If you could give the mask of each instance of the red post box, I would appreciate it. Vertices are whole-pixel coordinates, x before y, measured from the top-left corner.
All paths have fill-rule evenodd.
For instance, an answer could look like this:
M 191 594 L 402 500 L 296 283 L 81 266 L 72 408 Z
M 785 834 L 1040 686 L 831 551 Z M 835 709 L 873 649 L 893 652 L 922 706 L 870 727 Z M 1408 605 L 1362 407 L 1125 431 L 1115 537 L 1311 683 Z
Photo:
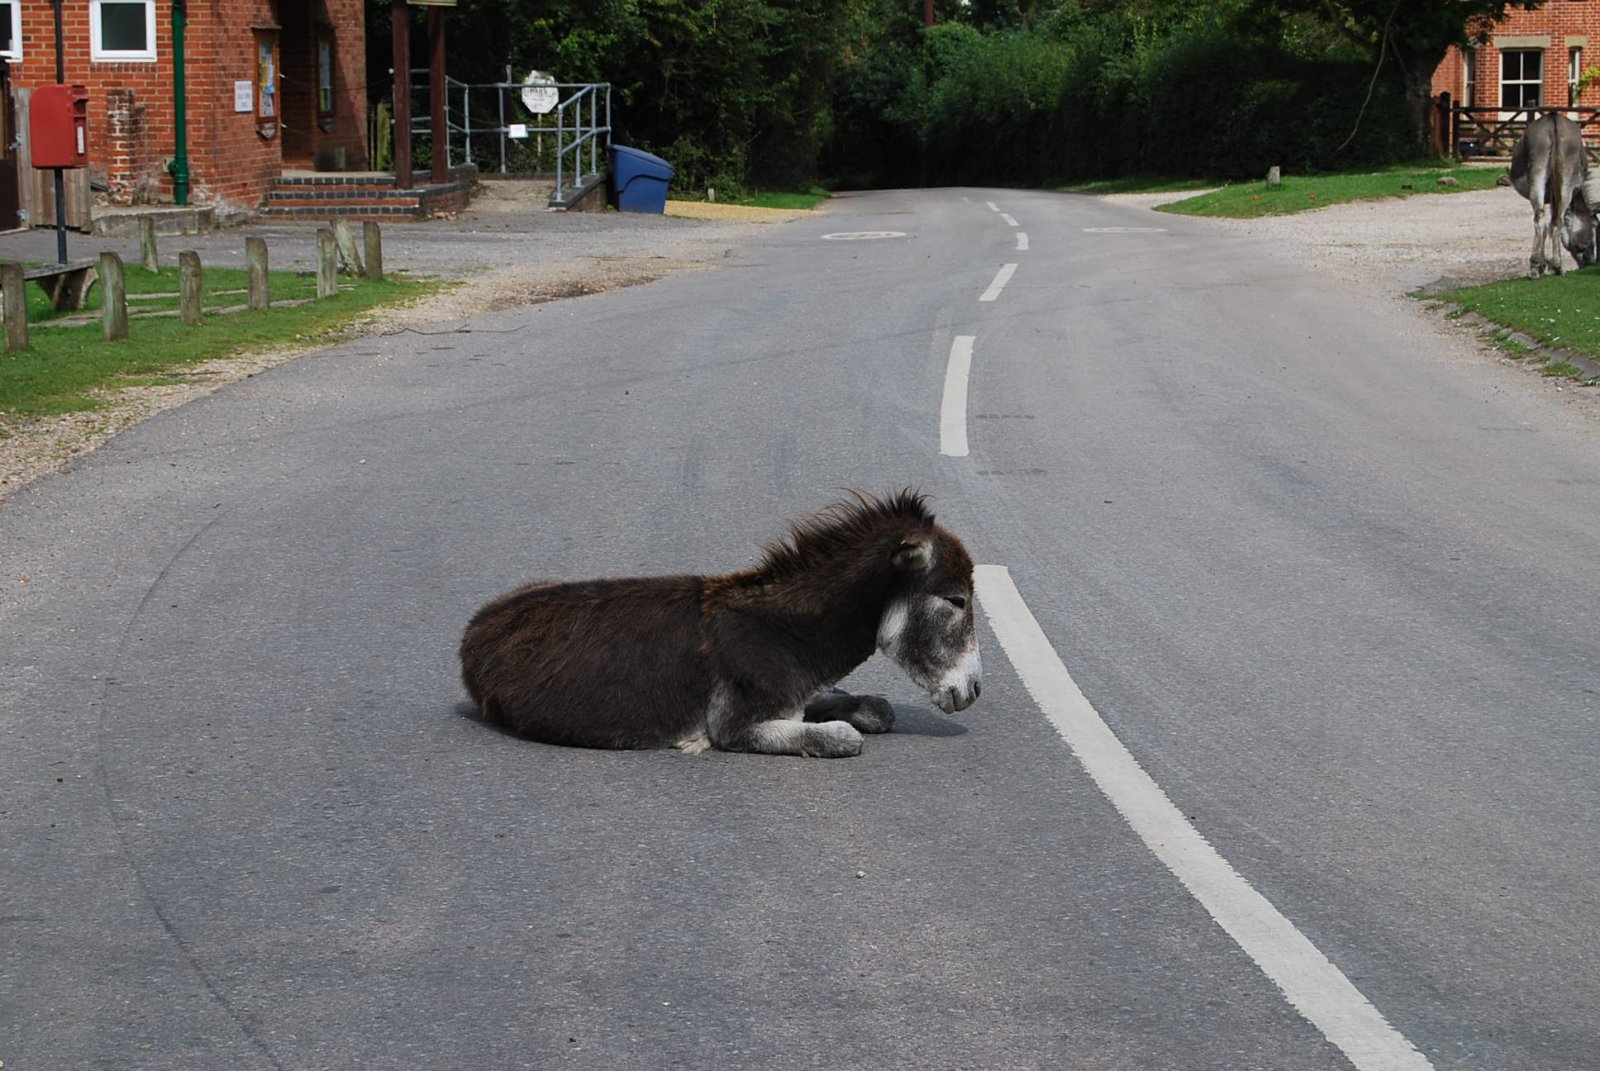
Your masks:
M 88 91 L 84 85 L 48 84 L 36 87 L 31 98 L 29 119 L 32 165 L 35 169 L 80 168 L 88 165 L 87 121 Z

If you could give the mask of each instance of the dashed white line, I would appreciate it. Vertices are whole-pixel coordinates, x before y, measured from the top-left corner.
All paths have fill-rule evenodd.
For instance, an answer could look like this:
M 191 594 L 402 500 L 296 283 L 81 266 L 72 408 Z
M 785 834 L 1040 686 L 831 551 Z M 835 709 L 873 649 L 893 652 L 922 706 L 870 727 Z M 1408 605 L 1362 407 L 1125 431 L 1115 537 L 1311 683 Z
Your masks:
M 969 453 L 966 418 L 969 375 L 975 336 L 957 336 L 953 341 L 948 361 L 940 419 L 940 453 L 947 456 L 964 457 Z
M 1026 232 L 1019 232 L 1016 236 L 1016 247 L 1017 251 L 1027 251 L 1029 248 L 1029 241 Z
M 1008 214 L 1002 212 L 1000 215 L 1002 220 L 1006 222 L 1008 226 L 1015 227 L 1019 226 L 1017 220 Z
M 1278 987 L 1297 1010 L 1347 1056 L 1358 1071 L 1431 1071 L 1432 1065 L 1301 932 L 1227 862 L 1189 822 L 1110 730 L 1066 670 L 1003 566 L 981 565 L 974 571 L 978 597 L 1001 644 L 1029 692 L 1095 782 L 1149 848 Z
M 1000 211 L 998 207 L 995 202 L 990 201 L 986 203 L 988 208 L 993 211 L 998 212 Z
M 991 302 L 997 299 L 1019 265 L 1013 263 L 1009 263 L 1002 266 L 987 290 L 978 299 L 983 302 Z

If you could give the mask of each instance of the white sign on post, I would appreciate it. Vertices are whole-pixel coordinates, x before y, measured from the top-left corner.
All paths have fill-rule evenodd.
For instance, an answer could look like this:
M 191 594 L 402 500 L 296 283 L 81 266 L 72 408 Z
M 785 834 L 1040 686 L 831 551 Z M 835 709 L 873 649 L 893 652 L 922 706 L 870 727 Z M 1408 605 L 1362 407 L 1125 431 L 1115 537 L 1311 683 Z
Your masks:
M 536 70 L 529 72 L 524 81 L 520 96 L 524 105 L 530 112 L 540 115 L 547 114 L 560 103 L 559 87 L 552 76 Z
M 253 82 L 249 80 L 234 81 L 234 90 L 235 94 L 234 107 L 234 112 L 250 112 L 254 110 L 253 89 Z
M 507 135 L 510 139 L 519 140 L 528 138 L 528 128 L 526 124 L 509 124 L 507 128 Z

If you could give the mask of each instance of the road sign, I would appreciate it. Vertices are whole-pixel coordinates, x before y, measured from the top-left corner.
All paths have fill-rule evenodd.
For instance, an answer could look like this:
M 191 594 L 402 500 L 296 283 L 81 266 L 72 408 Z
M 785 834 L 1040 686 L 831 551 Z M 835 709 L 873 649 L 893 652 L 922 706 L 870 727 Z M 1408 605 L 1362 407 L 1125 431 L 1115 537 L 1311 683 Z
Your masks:
M 524 81 L 520 96 L 523 104 L 530 111 L 536 114 L 546 114 L 555 108 L 559 102 L 559 91 L 554 79 L 548 74 L 536 70 L 529 72 Z

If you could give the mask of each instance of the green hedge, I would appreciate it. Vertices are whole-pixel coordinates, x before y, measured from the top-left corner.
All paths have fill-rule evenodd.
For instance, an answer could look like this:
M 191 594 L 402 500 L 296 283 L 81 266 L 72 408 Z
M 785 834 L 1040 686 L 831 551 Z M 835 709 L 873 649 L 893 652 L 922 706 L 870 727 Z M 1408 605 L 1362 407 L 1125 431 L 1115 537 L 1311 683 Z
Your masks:
M 1244 41 L 1220 28 L 1198 29 L 1177 38 L 1135 46 L 1109 28 L 1081 27 L 1066 41 L 1030 29 L 987 33 L 952 23 L 923 34 L 921 55 L 871 54 L 844 70 L 831 114 L 831 135 L 823 158 L 832 182 L 853 185 L 1043 185 L 1137 174 L 1231 178 L 1262 174 L 1271 164 L 1301 172 L 1378 165 L 1406 158 L 1407 134 L 1397 86 L 1380 80 L 1364 108 L 1372 71 L 1361 64 L 1297 57 L 1270 43 Z

